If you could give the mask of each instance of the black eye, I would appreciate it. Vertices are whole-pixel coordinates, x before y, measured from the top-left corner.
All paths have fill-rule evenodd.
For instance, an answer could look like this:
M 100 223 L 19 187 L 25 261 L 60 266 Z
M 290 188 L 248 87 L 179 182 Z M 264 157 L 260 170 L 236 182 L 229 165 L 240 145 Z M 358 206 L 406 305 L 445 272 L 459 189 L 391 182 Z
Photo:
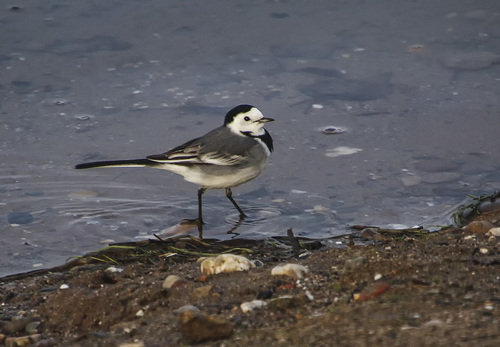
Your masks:
M 247 116 L 243 119 L 246 121 L 250 121 L 250 117 Z

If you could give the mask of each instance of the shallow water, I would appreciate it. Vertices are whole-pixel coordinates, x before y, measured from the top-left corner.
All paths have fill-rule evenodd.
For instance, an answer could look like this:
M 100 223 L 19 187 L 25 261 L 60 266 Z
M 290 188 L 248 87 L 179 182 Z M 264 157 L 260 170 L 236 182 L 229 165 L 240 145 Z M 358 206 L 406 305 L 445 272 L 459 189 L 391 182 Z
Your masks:
M 144 238 L 156 233 L 164 237 L 180 231 L 198 235 L 196 230 L 177 227 L 181 219 L 196 217 L 196 187 L 168 171 L 117 168 L 74 171 L 74 164 L 92 160 L 137 158 L 163 152 L 219 125 L 228 109 L 243 102 L 255 105 L 267 116 L 277 119 L 266 127 L 274 137 L 276 150 L 266 171 L 257 179 L 233 190 L 235 198 L 250 217 L 234 230 L 239 217 L 221 191 L 207 191 L 204 202 L 205 236 L 218 238 L 283 236 L 291 226 L 296 234 L 317 239 L 348 233 L 348 224 L 401 225 L 448 223 L 448 212 L 469 194 L 488 193 L 498 188 L 500 154 L 498 150 L 500 67 L 495 54 L 500 54 L 500 5 L 495 3 L 454 0 L 434 2 L 403 1 L 255 2 L 238 1 L 226 2 L 159 1 L 69 2 L 40 0 L 28 2 L 17 8 L 5 4 L 0 10 L 1 36 L 0 79 L 0 216 L 4 252 L 0 256 L 0 275 L 60 264 L 69 257 L 100 248 L 108 243 Z M 327 126 L 346 130 L 332 136 L 321 132 Z M 459 60 L 469 53 L 477 54 L 465 62 Z

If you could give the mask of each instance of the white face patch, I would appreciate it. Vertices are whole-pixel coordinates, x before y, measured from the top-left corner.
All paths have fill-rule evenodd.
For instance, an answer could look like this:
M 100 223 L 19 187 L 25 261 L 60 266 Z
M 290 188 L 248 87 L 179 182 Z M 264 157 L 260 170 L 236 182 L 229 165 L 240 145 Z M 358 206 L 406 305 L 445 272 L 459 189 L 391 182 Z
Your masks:
M 260 123 L 259 120 L 263 118 L 262 114 L 257 108 L 253 107 L 248 112 L 244 113 L 240 113 L 234 117 L 233 121 L 226 126 L 234 133 L 243 136 L 242 132 L 243 133 L 249 133 L 254 136 L 258 136 L 262 135 L 266 132 L 263 128 L 265 123 Z

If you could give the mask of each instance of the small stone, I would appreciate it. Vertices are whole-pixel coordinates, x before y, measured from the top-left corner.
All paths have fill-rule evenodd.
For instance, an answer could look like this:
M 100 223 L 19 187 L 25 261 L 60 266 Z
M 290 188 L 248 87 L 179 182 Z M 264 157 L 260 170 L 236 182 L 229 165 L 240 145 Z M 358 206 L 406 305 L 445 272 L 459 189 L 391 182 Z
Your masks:
M 145 344 L 142 342 L 133 342 L 131 343 L 124 343 L 117 346 L 119 347 L 145 347 Z
M 0 326 L 2 332 L 7 334 L 12 335 L 20 333 L 27 331 L 26 330 L 27 325 L 33 321 L 33 319 L 28 317 L 14 317 L 9 321 L 0 321 L 1 325 Z
M 221 317 L 214 315 L 206 315 L 200 312 L 189 310 L 180 314 L 178 321 L 183 338 L 188 343 L 199 343 L 210 340 L 229 337 L 233 331 L 233 326 L 229 321 Z
M 62 290 L 69 289 L 70 288 L 69 285 L 65 284 L 63 284 L 58 288 Z
M 407 52 L 412 53 L 421 53 L 425 51 L 425 46 L 422 44 L 413 44 L 408 47 Z
M 185 312 L 190 311 L 191 311 L 199 313 L 201 312 L 199 308 L 193 305 L 185 305 L 181 307 L 175 310 L 174 309 L 174 313 L 178 314 L 179 315 Z
M 468 231 L 474 233 L 482 234 L 486 234 L 489 230 L 493 228 L 494 226 L 493 224 L 487 221 L 473 221 L 463 228 L 463 230 Z
M 348 147 L 344 146 L 340 146 L 332 149 L 328 149 L 325 154 L 325 156 L 330 157 L 336 157 L 355 154 L 362 151 L 362 149 L 358 148 Z
M 346 130 L 342 128 L 333 126 L 326 126 L 319 129 L 323 134 L 330 135 L 335 135 L 345 133 Z
M 8 223 L 12 225 L 18 225 L 29 224 L 33 222 L 34 218 L 32 214 L 27 212 L 13 212 L 8 215 Z
M 103 239 L 105 240 L 101 240 L 100 243 L 103 244 L 108 244 L 108 245 L 115 242 L 115 240 L 111 239 Z
M 35 334 L 39 331 L 37 330 L 38 326 L 42 323 L 39 321 L 34 321 L 29 323 L 28 323 L 25 328 L 26 333 L 31 334 Z
M 266 306 L 268 304 L 264 301 L 260 300 L 253 300 L 253 301 L 241 303 L 240 307 L 243 313 L 247 313 L 252 311 L 256 309 L 260 309 Z
M 421 177 L 419 176 L 406 176 L 401 179 L 403 186 L 407 187 L 417 185 L 421 183 L 422 181 Z
M 141 309 L 137 311 L 136 314 L 137 317 L 143 317 L 144 315 L 144 311 Z
M 297 279 L 301 279 L 306 275 L 309 273 L 309 269 L 303 265 L 290 263 L 288 264 L 275 266 L 272 270 L 271 273 L 273 275 L 283 275 L 291 277 Z
M 162 288 L 167 289 L 175 288 L 183 285 L 188 283 L 190 282 L 184 279 L 179 276 L 175 275 L 169 275 L 164 281 L 162 285 Z
M 79 121 L 87 121 L 92 119 L 95 118 L 94 116 L 86 114 L 77 114 L 79 115 L 75 115 L 74 118 Z
M 38 334 L 33 335 L 17 337 L 10 337 L 6 338 L 5 343 L 5 347 L 24 347 L 31 346 L 35 343 L 42 340 L 42 335 Z
M 111 266 L 105 269 L 106 272 L 114 273 L 118 273 L 123 272 L 123 269 L 122 268 L 114 267 L 116 266 Z
M 440 328 L 444 326 L 445 324 L 442 320 L 438 319 L 432 319 L 432 320 L 425 322 L 427 323 L 422 324 L 422 327 Z
M 497 227 L 489 229 L 488 233 L 487 234 L 491 236 L 500 237 L 500 227 Z
M 198 300 L 203 299 L 209 297 L 212 293 L 214 285 L 207 285 L 206 286 L 200 287 L 193 290 L 192 296 L 194 300 Z
M 200 258 L 197 262 L 201 261 L 201 272 L 205 275 L 222 273 L 223 272 L 246 271 L 255 266 L 255 264 L 245 257 L 231 254 L 224 254 L 216 257 Z

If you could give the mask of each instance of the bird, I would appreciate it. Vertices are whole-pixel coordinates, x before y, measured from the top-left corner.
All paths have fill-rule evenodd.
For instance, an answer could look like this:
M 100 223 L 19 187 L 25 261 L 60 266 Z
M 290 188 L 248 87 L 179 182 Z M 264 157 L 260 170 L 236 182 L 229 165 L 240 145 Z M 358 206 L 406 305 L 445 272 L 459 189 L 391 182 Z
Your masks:
M 225 116 L 223 125 L 216 128 L 202 136 L 188 141 L 161 154 L 150 155 L 144 158 L 139 159 L 117 160 L 89 162 L 76 165 L 75 169 L 84 169 L 104 167 L 147 167 L 171 171 L 182 176 L 187 181 L 197 184 L 199 188 L 197 192 L 198 204 L 198 218 L 185 221 L 196 223 L 201 234 L 204 222 L 202 211 L 202 197 L 207 189 L 225 189 L 226 196 L 239 213 L 240 223 L 247 216 L 233 198 L 231 189 L 256 178 L 264 169 L 270 155 L 274 150 L 272 137 L 264 127 L 266 123 L 274 121 L 274 118 L 264 117 L 260 110 L 251 105 L 243 104 L 230 109 Z

